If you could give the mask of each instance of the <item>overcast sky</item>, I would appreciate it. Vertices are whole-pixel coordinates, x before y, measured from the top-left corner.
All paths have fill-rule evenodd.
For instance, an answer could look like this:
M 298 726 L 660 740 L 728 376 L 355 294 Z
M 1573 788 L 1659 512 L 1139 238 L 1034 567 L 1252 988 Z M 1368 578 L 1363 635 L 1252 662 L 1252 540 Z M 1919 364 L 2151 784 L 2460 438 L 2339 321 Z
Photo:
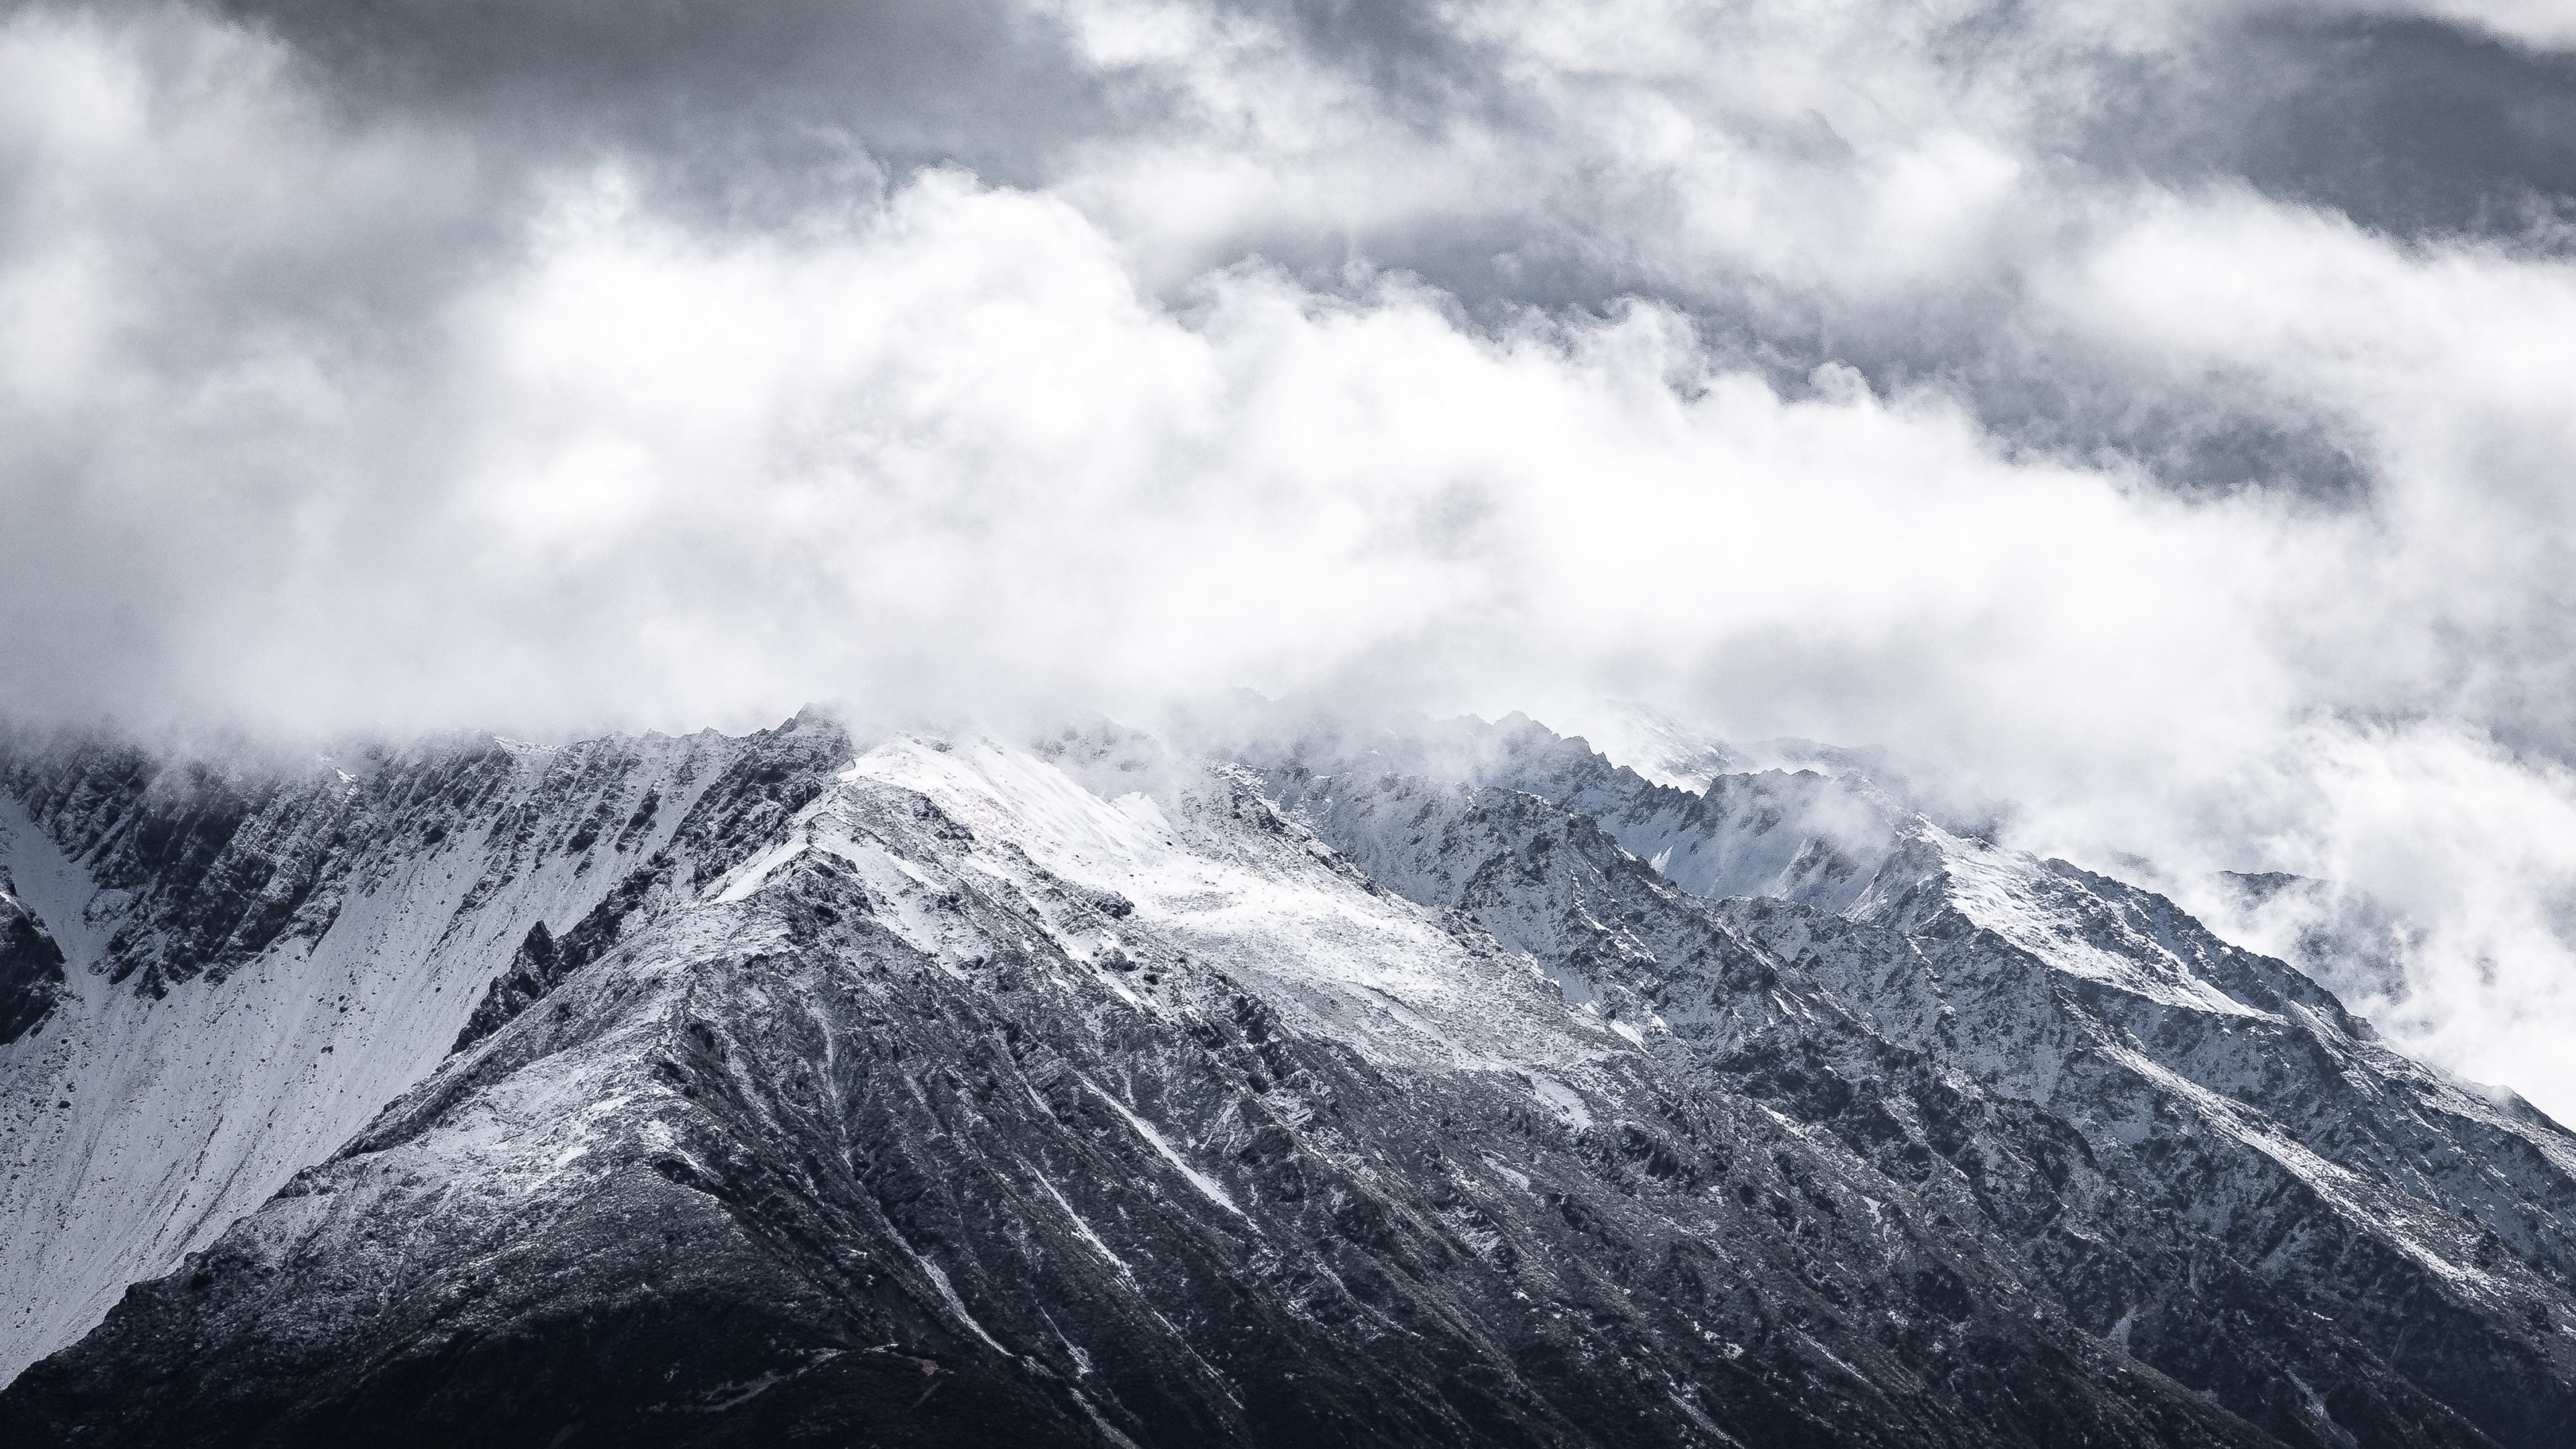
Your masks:
M 2576 1117 L 2576 8 L 2558 0 L 1745 0 L 1705 4 L 1166 3 L 1162 0 L 237 1 L 226 5 L 7 6 L 0 33 L 0 703 L 20 716 L 298 730 L 755 726 L 818 697 L 945 712 L 1130 714 L 1232 687 L 1485 713 L 1644 697 L 1731 732 L 1883 744 L 2021 806 L 2016 840 L 2098 865 L 2138 855 L 2194 905 L 2210 870 L 2295 870 L 2404 916 L 2398 977 L 2356 1000 L 2406 1045 Z

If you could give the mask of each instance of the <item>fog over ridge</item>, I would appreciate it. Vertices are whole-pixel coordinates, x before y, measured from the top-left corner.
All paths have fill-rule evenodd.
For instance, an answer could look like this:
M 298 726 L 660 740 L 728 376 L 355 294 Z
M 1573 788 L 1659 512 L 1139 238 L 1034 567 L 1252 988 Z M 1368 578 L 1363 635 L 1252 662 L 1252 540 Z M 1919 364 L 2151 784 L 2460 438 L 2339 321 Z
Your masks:
M 270 731 L 753 727 L 823 696 L 967 713 L 1134 715 L 1233 689 L 1548 719 L 1603 695 L 1652 699 L 1723 734 L 1880 744 L 2020 806 L 2015 842 L 2090 864 L 2151 859 L 2188 901 L 2216 869 L 2292 871 L 2366 894 L 2416 923 L 2395 990 L 2355 1004 L 2441 1063 L 2576 1112 L 2558 1043 L 2576 1022 L 2576 488 L 2576 261 L 2576 31 L 2545 4 L 1735 5 L 760 4 L 619 9 L 554 0 L 466 23 L 432 4 L 24 5 L 0 21 L 1 702 L 32 720 L 218 720 Z

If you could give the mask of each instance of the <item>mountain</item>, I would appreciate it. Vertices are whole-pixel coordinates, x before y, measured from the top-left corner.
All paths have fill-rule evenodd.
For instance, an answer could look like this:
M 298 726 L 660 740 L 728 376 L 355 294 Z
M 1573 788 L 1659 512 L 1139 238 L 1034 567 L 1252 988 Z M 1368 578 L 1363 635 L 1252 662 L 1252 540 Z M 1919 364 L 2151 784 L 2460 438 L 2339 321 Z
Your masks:
M 537 920 L 576 921 L 672 836 L 706 789 L 757 769 L 753 743 L 708 736 L 600 742 L 547 751 L 480 739 L 320 760 L 220 765 L 90 739 L 8 739 L 0 759 L 0 867 L 11 874 L 13 911 L 40 943 L 0 968 L 0 996 L 16 1029 L 0 1053 L 0 1222 L 0 1375 L 88 1330 L 131 1281 L 163 1275 L 364 1125 L 387 1101 L 436 1067 L 489 978 Z M 46 939 L 77 963 L 67 974 L 45 970 Z
M 1105 724 L 1040 740 L 850 729 L 812 711 L 760 736 L 614 739 L 550 750 L 473 738 L 317 760 L 222 765 L 78 737 L 10 737 L 0 763 L 7 868 L 0 1005 L 28 1023 L 0 1051 L 9 1127 L 9 1366 L 0 1429 L 27 1444 L 920 1444 L 2557 1445 L 2576 1415 L 2576 1138 L 2525 1105 L 2470 1091 L 2391 1051 L 2304 974 L 2221 941 L 2160 896 L 1961 833 L 1848 759 L 1662 784 L 1528 721 L 1272 722 L 1184 750 Z
M 2576 1418 L 2568 1384 L 2576 1186 L 2570 1136 L 2524 1103 L 2466 1089 L 2392 1051 L 2305 975 L 2217 939 L 2164 899 L 2060 862 L 2037 860 L 1948 832 L 1863 781 L 1806 773 L 1719 777 L 1699 796 L 1658 786 L 1527 723 L 1453 740 L 1304 738 L 1270 751 L 1266 788 L 1376 876 L 1466 911 L 1632 1029 L 1679 1073 L 1816 1123 L 1920 1194 L 1953 1207 L 2079 1322 L 2291 1442 L 2436 1442 L 2453 1414 L 2499 1443 L 2555 1443 Z

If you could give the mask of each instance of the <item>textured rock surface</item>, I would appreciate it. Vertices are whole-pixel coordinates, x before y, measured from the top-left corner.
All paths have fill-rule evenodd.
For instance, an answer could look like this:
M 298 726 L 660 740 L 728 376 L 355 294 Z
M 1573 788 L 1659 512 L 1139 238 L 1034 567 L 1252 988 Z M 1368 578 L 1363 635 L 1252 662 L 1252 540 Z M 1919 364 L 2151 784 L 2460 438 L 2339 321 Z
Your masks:
M 478 883 L 432 903 L 471 950 L 377 947 L 370 969 L 408 988 L 399 1082 L 313 1056 L 305 1074 L 374 1100 L 177 1253 L 93 1265 L 115 1310 L 0 1393 L 10 1442 L 128 1444 L 531 1443 L 2553 1445 L 2576 1404 L 2576 1170 L 2568 1134 L 2396 1057 L 2298 972 L 2220 943 L 2158 897 L 1945 832 L 1865 782 L 1819 774 L 1716 775 L 1697 793 L 1657 786 L 1529 725 L 1282 738 L 1204 762 L 1106 728 L 1022 749 L 975 735 L 858 740 L 804 718 L 764 737 L 577 746 L 584 786 L 540 797 L 566 761 L 498 745 L 516 783 L 464 791 Z M 226 867 L 241 840 L 295 860 L 274 783 L 229 783 L 178 846 L 117 843 L 190 809 L 60 747 L 11 764 L 21 861 L 42 857 L 58 895 L 91 880 L 54 1024 L 0 1056 L 13 1073 L 118 1008 L 173 1033 L 192 994 L 238 991 L 281 955 L 317 954 L 431 842 L 409 789 L 309 864 Z M 215 1082 L 276 1114 L 313 1111 L 313 1092 L 240 1071 Z M 420 760 L 445 811 L 483 770 Z M 156 884 L 143 861 L 178 861 L 194 885 Z M 292 982 L 235 1010 L 285 1011 Z
M 2289 1441 L 2558 1443 L 2575 1419 L 2576 1139 L 2525 1106 L 2472 1093 L 2384 1048 L 2324 990 L 2285 965 L 2225 945 L 2158 896 L 1948 834 L 1865 787 L 1818 777 L 1718 777 L 1701 796 L 1680 798 L 1529 729 L 1477 753 L 1315 742 L 1270 751 L 1270 792 L 1378 877 L 1425 901 L 1457 905 L 1542 962 L 1694 1080 L 1742 1092 L 1825 1129 L 1925 1198 L 1961 1214 L 2078 1322 Z M 1675 882 L 1760 876 L 1773 897 L 1710 901 Z M 1667 876 L 1639 861 L 1645 851 L 1696 863 Z
M 748 739 L 647 737 L 540 750 L 481 737 L 275 765 L 157 759 L 133 748 L 80 740 L 0 740 L 0 866 L 70 959 L 63 985 L 33 1033 L 0 1049 L 0 1374 L 8 1374 L 92 1326 L 129 1281 L 167 1272 L 305 1166 L 321 1159 L 444 1056 L 507 956 L 539 921 L 572 926 L 689 829 L 694 849 L 721 849 L 789 811 L 757 777 L 828 738 L 789 728 Z
M 0 868 L 0 1045 L 6 1045 L 40 1026 L 64 990 L 64 954 L 41 920 L 17 898 L 12 880 L 5 870 Z

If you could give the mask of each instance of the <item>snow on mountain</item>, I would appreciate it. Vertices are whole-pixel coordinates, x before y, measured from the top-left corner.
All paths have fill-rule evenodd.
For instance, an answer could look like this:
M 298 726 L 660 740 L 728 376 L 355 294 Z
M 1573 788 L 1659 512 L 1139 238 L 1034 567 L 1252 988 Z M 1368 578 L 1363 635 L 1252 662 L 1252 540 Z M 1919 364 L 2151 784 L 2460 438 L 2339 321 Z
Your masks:
M 1716 777 L 1759 769 L 1748 753 L 1712 732 L 1696 727 L 1666 712 L 1635 701 L 1601 700 L 1558 720 L 1610 763 L 1629 769 L 1651 783 L 1693 794 L 1705 791 Z
M 2286 1438 L 2313 1414 L 2284 1384 L 2325 1374 L 2351 1399 L 2340 1422 L 2413 1435 L 2459 1411 L 2500 1441 L 2545 1443 L 2571 1416 L 2576 1139 L 2538 1114 L 2463 1088 L 2389 1050 L 2319 986 L 2285 965 L 2226 945 L 2160 896 L 1952 834 L 1857 785 L 1822 812 L 1813 785 L 1786 811 L 1776 777 L 1722 777 L 1685 799 L 1535 728 L 1506 722 L 1496 749 L 1428 751 L 1381 735 L 1262 748 L 1272 796 L 1381 879 L 1429 903 L 1459 906 L 1641 1031 L 1674 1066 L 1823 1124 L 1896 1175 L 1975 1214 L 2079 1320 Z M 1754 873 L 1768 898 L 1713 899 L 1695 890 L 1743 839 L 1780 839 L 1769 857 L 1851 861 L 1850 871 Z M 2249 1293 L 2302 1311 L 2235 1331 Z M 1853 850 L 1852 803 L 1880 811 L 1878 838 Z M 1403 769 L 1464 759 L 1474 770 L 1438 779 Z M 2194 1262 L 2177 1290 L 2169 1264 Z
M 67 959 L 61 998 L 0 1052 L 0 1222 L 0 1376 L 87 1331 L 130 1282 L 166 1272 L 335 1146 L 445 1055 L 495 968 L 536 921 L 576 922 L 635 865 L 666 845 L 700 794 L 742 753 L 742 743 L 704 735 L 540 749 L 483 740 L 314 765 L 282 779 L 96 745 L 14 749 L 0 759 L 0 849 L 20 899 L 62 944 Z
M 1223 949 L 1231 974 L 1253 986 L 1298 1029 L 1346 1043 L 1379 1063 L 1481 1070 L 1571 1069 L 1626 1044 L 1600 1033 L 1569 1035 L 1569 1020 L 1554 989 L 1525 961 L 1469 950 L 1439 920 L 1382 893 L 1371 893 L 1317 841 L 1281 821 L 1247 774 L 1221 770 L 1201 773 L 1155 752 L 1123 761 L 1154 769 L 1152 794 L 1093 752 L 1093 741 L 1056 742 L 1047 753 L 1102 783 L 1098 794 L 1052 762 L 982 736 L 954 743 L 899 739 L 861 757 L 851 775 L 914 790 L 981 835 L 1010 842 L 1044 873 L 1128 902 L 1124 923 L 1171 941 L 1182 951 Z M 1104 941 L 1069 939 L 1067 947 L 1094 960 L 1121 950 L 1114 933 Z
M 971 737 L 891 740 L 796 777 L 802 808 L 631 898 L 619 943 L 442 1065 L 342 1149 L 0 1397 L 0 1421 L 39 1441 L 79 1429 L 91 1442 L 335 1442 L 358 1427 L 428 1442 L 747 1442 L 900 1420 L 917 1442 L 1151 1443 L 1707 1442 L 2031 1439 L 2067 1425 L 2107 1443 L 2259 1443 L 2246 1428 L 2030 1309 L 1974 1240 L 1915 1215 L 1880 1174 L 1766 1110 L 1694 1094 L 1478 929 L 1388 893 L 1278 818 L 1239 769 L 1161 760 L 1149 789 L 1085 789 L 1124 762 L 1080 739 L 1034 753 Z
M 479 741 L 264 777 L 56 743 L 8 757 L 10 901 L 62 951 L 64 996 L 0 1057 L 16 1127 L 9 1265 L 30 1357 L 93 1329 L 0 1392 L 0 1425 L 24 1443 L 763 1443 L 874 1434 L 917 1443 L 1300 1444 L 2553 1444 L 2576 1409 L 2576 1138 L 2404 1059 L 2299 971 L 2223 943 L 2162 897 L 1944 827 L 1862 776 L 1724 770 L 1678 790 L 1520 718 L 1363 728 L 1309 719 L 1203 757 L 1106 725 L 1021 744 L 976 731 L 858 738 L 809 715 L 750 740 L 605 741 L 548 752 Z

